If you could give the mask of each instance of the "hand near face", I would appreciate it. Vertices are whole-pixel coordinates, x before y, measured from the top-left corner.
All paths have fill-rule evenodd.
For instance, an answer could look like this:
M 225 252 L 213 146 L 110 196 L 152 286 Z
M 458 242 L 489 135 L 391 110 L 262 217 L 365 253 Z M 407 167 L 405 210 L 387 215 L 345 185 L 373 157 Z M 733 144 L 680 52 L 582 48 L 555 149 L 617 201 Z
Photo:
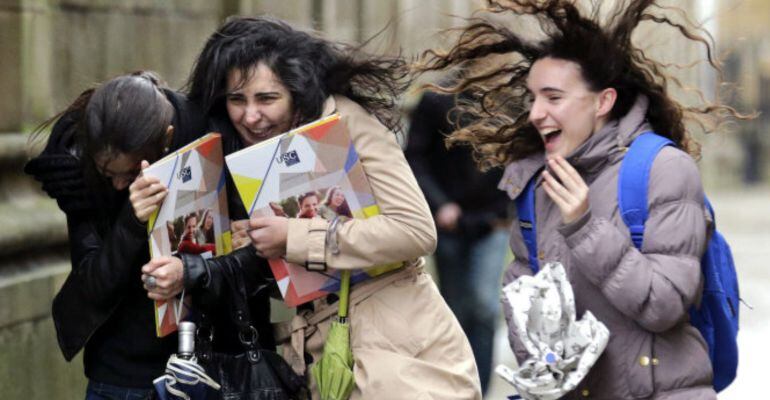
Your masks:
M 462 210 L 457 203 L 451 202 L 452 203 L 447 203 L 441 206 L 436 213 L 436 223 L 438 227 L 447 231 L 452 231 L 456 230 L 458 221 L 462 214 Z
M 588 211 L 589 205 L 588 195 L 590 190 L 582 178 L 572 166 L 560 155 L 555 155 L 547 160 L 548 166 L 558 178 L 558 180 L 547 170 L 543 172 L 544 182 L 543 187 L 547 194 L 559 208 L 561 212 L 563 223 L 568 224 L 575 221 Z
M 288 219 L 284 217 L 271 216 L 269 217 L 254 217 L 249 222 L 250 229 L 249 234 L 252 244 L 256 249 L 258 254 L 262 257 L 269 259 L 279 258 L 285 255 L 286 251 L 288 231 Z
M 251 244 L 251 239 L 250 239 L 248 230 L 249 228 L 249 219 L 245 219 L 241 220 L 231 221 L 232 247 L 234 250 L 239 249 L 248 245 Z
M 129 199 L 133 208 L 136 218 L 141 222 L 146 223 L 154 211 L 158 209 L 168 193 L 168 189 L 160 182 L 158 178 L 145 176 L 141 173 L 133 182 L 129 187 Z M 141 161 L 141 169 L 149 167 L 148 161 Z
M 148 292 L 148 298 L 155 300 L 165 300 L 176 296 L 182 291 L 184 284 L 184 268 L 181 259 L 174 257 L 155 257 L 142 267 L 142 275 L 141 279 L 145 283 L 144 287 Z M 147 279 L 151 276 L 155 277 L 156 283 L 154 287 L 150 288 L 146 285 Z

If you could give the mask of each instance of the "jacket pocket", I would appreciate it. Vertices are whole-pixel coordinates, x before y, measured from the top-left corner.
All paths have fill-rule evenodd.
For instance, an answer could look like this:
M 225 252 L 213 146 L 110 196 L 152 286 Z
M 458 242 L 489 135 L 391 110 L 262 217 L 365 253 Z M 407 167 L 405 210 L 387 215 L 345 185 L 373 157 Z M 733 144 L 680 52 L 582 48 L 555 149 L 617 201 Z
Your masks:
M 410 356 L 418 354 L 422 350 L 421 341 L 422 333 L 420 327 L 420 319 L 427 316 L 422 316 L 411 323 L 409 321 L 412 305 L 399 304 L 401 299 L 397 292 L 402 292 L 401 288 L 392 285 L 385 288 L 358 304 L 356 308 L 350 312 L 352 318 L 351 325 L 359 331 L 360 336 L 357 345 L 363 348 L 393 352 Z M 413 298 L 413 294 L 409 294 L 405 298 Z
M 628 341 L 626 344 L 628 351 L 623 359 L 626 368 L 627 386 L 633 398 L 648 398 L 653 394 L 654 390 L 653 367 L 657 362 L 654 356 L 653 343 L 654 339 L 654 335 L 643 331 L 627 331 Z

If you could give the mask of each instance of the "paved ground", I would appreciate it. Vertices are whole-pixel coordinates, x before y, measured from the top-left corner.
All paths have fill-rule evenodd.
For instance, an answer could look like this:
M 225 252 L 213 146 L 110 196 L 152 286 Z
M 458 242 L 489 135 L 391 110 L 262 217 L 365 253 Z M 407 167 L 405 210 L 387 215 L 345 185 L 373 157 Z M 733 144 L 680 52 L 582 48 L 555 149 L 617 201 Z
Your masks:
M 757 398 L 768 398 L 766 387 L 763 382 L 768 376 L 766 371 L 770 371 L 770 314 L 770 188 L 746 190 L 735 194 L 711 194 L 711 200 L 716 210 L 718 227 L 731 245 L 738 270 L 741 296 L 754 309 L 741 305 L 741 321 L 739 337 L 740 358 L 738 376 L 733 384 L 719 395 L 720 400 L 733 400 Z M 503 324 L 501 324 L 496 340 L 496 363 L 504 363 L 513 367 L 515 362 L 508 346 Z M 514 393 L 513 388 L 500 378 L 494 377 L 486 399 L 505 399 L 506 395 Z

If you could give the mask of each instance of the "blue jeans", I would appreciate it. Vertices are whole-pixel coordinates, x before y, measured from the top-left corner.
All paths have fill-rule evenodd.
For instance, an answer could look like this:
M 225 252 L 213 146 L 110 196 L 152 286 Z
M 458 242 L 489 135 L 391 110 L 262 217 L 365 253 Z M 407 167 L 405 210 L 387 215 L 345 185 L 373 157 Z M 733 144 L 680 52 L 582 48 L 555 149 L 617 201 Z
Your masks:
M 503 229 L 496 229 L 487 235 L 475 240 L 469 240 L 455 233 L 439 232 L 437 249 L 435 254 L 441 293 L 458 319 L 471 345 L 479 371 L 483 393 L 487 389 L 492 369 L 495 330 L 501 310 L 500 304 L 501 278 L 507 250 L 508 232 Z
M 90 380 L 87 387 L 85 400 L 148 400 L 153 398 L 154 389 L 150 389 L 130 388 L 117 386 L 96 382 Z

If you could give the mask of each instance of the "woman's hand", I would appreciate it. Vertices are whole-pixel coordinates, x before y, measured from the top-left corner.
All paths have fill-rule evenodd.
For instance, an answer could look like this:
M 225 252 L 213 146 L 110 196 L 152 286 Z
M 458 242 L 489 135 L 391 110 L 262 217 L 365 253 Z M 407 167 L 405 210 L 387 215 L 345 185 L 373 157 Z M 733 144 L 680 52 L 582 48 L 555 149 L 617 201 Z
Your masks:
M 288 216 L 283 208 L 279 203 L 275 202 L 269 202 L 269 205 L 272 210 L 276 216 L 288 217 Z
M 589 207 L 589 201 L 588 199 L 589 189 L 585 182 L 575 169 L 560 155 L 556 156 L 547 160 L 548 166 L 557 176 L 559 180 L 552 176 L 547 170 L 543 172 L 544 182 L 544 188 L 547 194 L 559 208 L 561 212 L 564 224 L 568 224 L 576 220 L 586 213 Z
M 148 177 L 140 174 L 129 187 L 130 194 L 129 199 L 133 208 L 136 218 L 141 222 L 146 223 L 154 211 L 158 209 L 164 198 L 165 198 L 169 190 L 155 177 Z M 149 163 L 145 160 L 141 162 L 141 169 L 149 168 Z
M 182 291 L 184 284 L 184 267 L 181 259 L 174 257 L 155 257 L 142 267 L 142 276 L 141 278 L 144 283 L 144 287 L 148 292 L 148 297 L 154 300 L 165 300 L 176 296 Z M 148 284 L 149 277 L 154 277 L 154 284 Z
M 258 255 L 264 258 L 271 259 L 282 257 L 286 254 L 287 239 L 288 233 L 288 219 L 284 217 L 271 216 L 269 217 L 254 217 L 249 222 L 250 231 L 249 236 L 253 245 L 256 249 Z
M 450 202 L 441 206 L 436 213 L 435 219 L 437 227 L 438 227 L 447 231 L 455 231 L 459 220 L 462 215 L 462 209 L 456 202 Z
M 233 250 L 239 249 L 248 245 L 251 244 L 251 239 L 248 232 L 249 226 L 249 220 L 247 219 L 232 221 L 230 226 L 231 230 L 232 246 Z

